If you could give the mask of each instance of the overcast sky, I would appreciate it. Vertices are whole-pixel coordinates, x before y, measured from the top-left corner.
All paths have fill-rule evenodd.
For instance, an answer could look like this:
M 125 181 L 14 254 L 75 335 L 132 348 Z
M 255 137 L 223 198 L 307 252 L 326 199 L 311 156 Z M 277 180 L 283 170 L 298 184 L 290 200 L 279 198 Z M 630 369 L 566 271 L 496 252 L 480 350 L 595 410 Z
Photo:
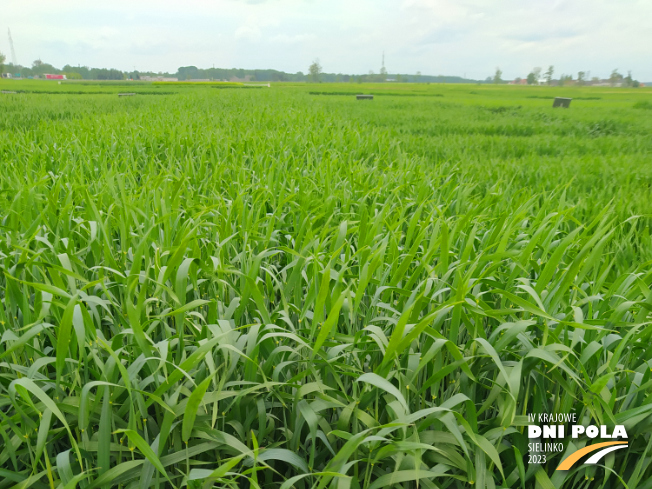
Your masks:
M 493 74 L 498 65 L 503 71 L 503 78 L 525 77 L 533 67 L 555 65 L 555 75 L 590 71 L 592 76 L 607 77 L 615 67 L 623 74 L 631 69 L 635 79 L 652 82 L 652 0 L 229 0 L 70 0 L 2 0 L 0 15 L 0 50 L 12 61 L 6 31 L 11 28 L 18 64 L 30 65 L 37 57 L 60 68 L 66 63 L 131 70 L 176 72 L 178 66 L 257 68 L 272 68 L 289 72 L 306 71 L 312 59 L 319 58 L 325 72 L 358 74 L 380 69 L 383 50 L 388 72 L 457 75 L 481 79 Z

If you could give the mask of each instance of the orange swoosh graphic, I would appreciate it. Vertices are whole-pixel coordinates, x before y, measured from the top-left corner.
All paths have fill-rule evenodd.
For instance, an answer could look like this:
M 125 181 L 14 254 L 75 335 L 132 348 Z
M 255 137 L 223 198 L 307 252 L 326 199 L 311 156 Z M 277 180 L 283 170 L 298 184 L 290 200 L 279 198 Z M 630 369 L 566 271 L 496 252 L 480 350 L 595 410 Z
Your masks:
M 604 447 L 615 445 L 626 445 L 628 442 L 604 442 L 587 446 L 574 452 L 565 459 L 559 466 L 556 470 L 568 470 L 582 457 L 587 454 Z

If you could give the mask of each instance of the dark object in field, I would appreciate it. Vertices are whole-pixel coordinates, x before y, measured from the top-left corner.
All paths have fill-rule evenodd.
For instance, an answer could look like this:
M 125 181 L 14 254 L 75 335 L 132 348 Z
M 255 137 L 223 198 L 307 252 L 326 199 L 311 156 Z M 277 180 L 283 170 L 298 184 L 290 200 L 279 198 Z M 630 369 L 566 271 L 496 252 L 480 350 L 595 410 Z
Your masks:
M 553 104 L 553 108 L 559 107 L 568 108 L 570 107 L 570 105 L 572 98 L 567 98 L 555 97 Z
M 373 95 L 357 94 L 359 95 L 356 95 L 357 100 L 373 100 Z
M 118 95 L 119 97 L 126 96 L 133 96 L 137 94 L 134 93 L 119 93 Z
M 14 94 L 18 93 L 16 91 L 12 91 L 2 90 L 1 93 L 4 94 Z

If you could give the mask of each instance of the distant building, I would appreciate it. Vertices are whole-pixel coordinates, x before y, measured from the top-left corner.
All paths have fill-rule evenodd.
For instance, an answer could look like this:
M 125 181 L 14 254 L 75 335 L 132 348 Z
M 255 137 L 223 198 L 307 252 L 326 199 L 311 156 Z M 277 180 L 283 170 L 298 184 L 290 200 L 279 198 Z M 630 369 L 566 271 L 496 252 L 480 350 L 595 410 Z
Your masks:
M 178 78 L 174 77 L 154 76 L 146 76 L 142 75 L 138 78 L 142 81 L 153 81 L 170 82 L 174 82 L 178 81 Z
M 619 82 L 613 83 L 608 79 L 602 79 L 600 80 L 595 82 L 591 82 L 592 87 L 593 86 L 604 87 L 622 87 L 622 82 Z
M 50 80 L 67 80 L 66 75 L 54 74 L 45 74 L 45 79 Z
M 251 80 L 251 75 L 245 75 L 245 77 L 244 78 L 240 78 L 233 76 L 231 77 L 229 81 L 232 82 L 250 82 Z

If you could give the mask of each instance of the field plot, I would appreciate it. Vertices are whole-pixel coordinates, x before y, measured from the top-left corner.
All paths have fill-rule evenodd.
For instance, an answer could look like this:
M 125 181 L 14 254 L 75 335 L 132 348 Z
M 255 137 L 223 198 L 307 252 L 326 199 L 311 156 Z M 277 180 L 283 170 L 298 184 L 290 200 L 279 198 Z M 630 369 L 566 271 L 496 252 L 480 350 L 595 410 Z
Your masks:
M 651 133 L 650 90 L 514 88 L 475 86 L 278 85 L 259 90 L 140 86 L 85 86 L 24 84 L 32 93 L 0 94 L 0 438 L 0 488 L 250 487 L 279 488 L 496 488 L 652 488 L 652 352 Z M 576 440 L 544 463 L 530 463 L 526 425 L 529 413 L 575 413 L 582 424 L 625 425 L 630 445 L 593 465 L 579 465 L 567 472 L 554 471 L 564 457 L 587 442 Z M 573 96 L 571 109 L 552 109 L 552 96 Z M 109 91 L 98 94 L 34 93 L 41 86 L 57 91 Z M 377 94 L 373 101 L 358 101 L 348 92 Z M 120 91 L 144 92 L 119 99 Z

